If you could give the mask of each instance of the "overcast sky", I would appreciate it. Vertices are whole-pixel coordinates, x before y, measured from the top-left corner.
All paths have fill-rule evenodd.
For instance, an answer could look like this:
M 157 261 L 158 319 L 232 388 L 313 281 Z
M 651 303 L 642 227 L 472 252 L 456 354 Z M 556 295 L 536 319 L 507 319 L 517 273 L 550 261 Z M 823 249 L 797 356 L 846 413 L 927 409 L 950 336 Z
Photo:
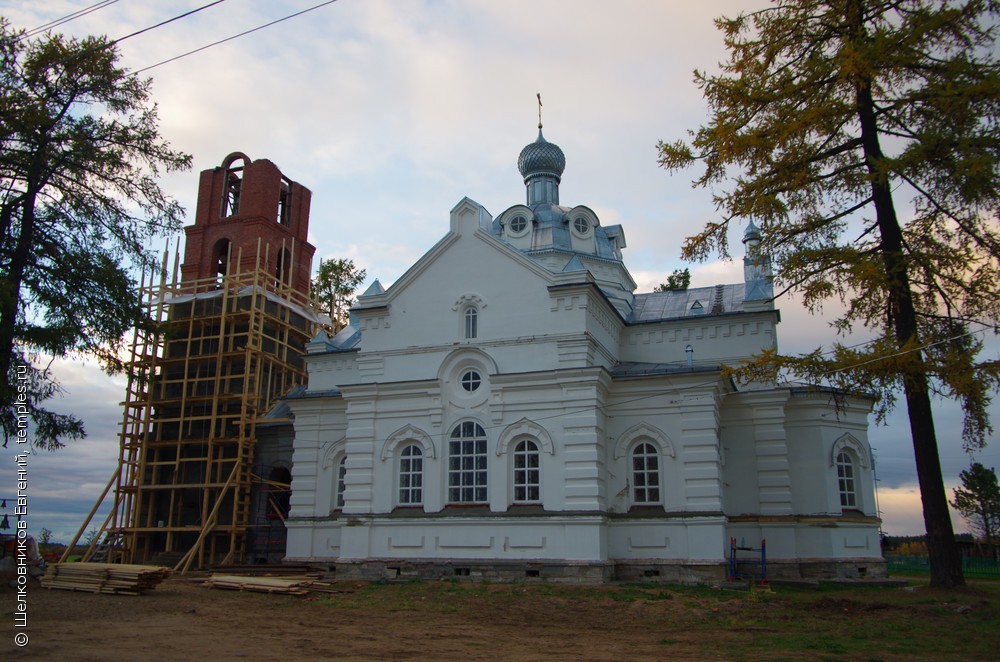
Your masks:
M 588 205 L 605 225 L 622 224 L 627 241 L 625 261 L 641 292 L 651 290 L 676 268 L 691 267 L 693 287 L 742 281 L 741 262 L 687 265 L 679 260 L 680 241 L 717 217 L 709 191 L 691 189 L 695 171 L 671 175 L 656 166 L 656 141 L 681 138 L 705 119 L 705 104 L 692 78 L 693 69 L 711 70 L 727 56 L 711 19 L 763 4 L 753 1 L 666 2 L 659 0 L 343 0 L 148 71 L 159 108 L 161 133 L 175 148 L 193 154 L 193 170 L 164 178 L 161 185 L 183 204 L 192 223 L 199 171 L 218 166 L 231 151 L 274 161 L 285 175 L 313 190 L 310 237 L 319 258 L 349 257 L 369 274 L 363 289 L 376 277 L 387 287 L 449 230 L 449 210 L 466 195 L 496 214 L 524 200 L 524 186 L 515 166 L 519 151 L 537 136 L 537 93 L 542 93 L 545 137 L 563 148 L 567 162 L 560 193 L 563 205 Z M 84 417 L 90 437 L 55 453 L 35 454 L 29 461 L 29 531 L 51 528 L 57 540 L 69 541 L 117 465 L 117 430 L 125 380 L 105 376 L 94 364 L 59 362 L 56 367 L 67 394 L 56 406 Z M 319 4 L 319 0 L 230 0 L 121 43 L 122 64 L 135 71 Z M 896 536 L 924 533 L 906 412 L 899 409 L 888 426 L 871 428 L 885 531 Z M 117 39 L 205 4 L 209 1 L 122 0 L 55 29 L 69 35 L 105 34 Z M 795 299 L 782 298 L 778 343 L 783 352 L 807 351 L 834 338 L 824 317 L 808 316 Z M 0 13 L 18 27 L 31 29 L 93 5 L 95 0 L 0 0 Z M 934 402 L 945 480 L 951 488 L 971 459 L 960 447 L 961 412 L 953 402 Z M 1 450 L 0 497 L 15 494 L 13 449 Z M 989 466 L 1000 466 L 1000 445 L 993 444 L 974 458 Z M 990 409 L 1000 424 L 1000 405 Z

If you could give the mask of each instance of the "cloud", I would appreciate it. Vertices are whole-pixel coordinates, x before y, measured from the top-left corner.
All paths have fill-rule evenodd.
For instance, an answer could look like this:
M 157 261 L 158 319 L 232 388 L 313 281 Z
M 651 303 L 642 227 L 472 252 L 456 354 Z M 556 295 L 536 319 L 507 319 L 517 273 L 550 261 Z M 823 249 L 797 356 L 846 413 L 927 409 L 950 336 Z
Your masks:
M 560 191 L 562 204 L 591 206 L 605 225 L 622 224 L 628 243 L 624 260 L 643 291 L 649 291 L 676 269 L 690 267 L 693 287 L 742 281 L 741 227 L 732 228 L 733 261 L 687 265 L 679 259 L 682 240 L 719 216 L 710 191 L 691 189 L 696 170 L 671 174 L 657 167 L 656 142 L 681 138 L 707 118 L 706 104 L 692 80 L 692 69 L 713 70 L 726 56 L 712 18 L 750 10 L 767 3 L 727 0 L 681 3 L 658 0 L 574 0 L 369 0 L 337 3 L 149 71 L 165 137 L 175 148 L 193 154 L 194 170 L 163 177 L 163 186 L 193 214 L 200 170 L 216 167 L 233 150 L 274 161 L 287 176 L 313 190 L 310 237 L 321 257 L 350 257 L 369 273 L 365 287 L 377 277 L 388 286 L 448 231 L 448 211 L 466 195 L 496 214 L 524 199 L 524 186 L 516 167 L 517 154 L 538 135 L 535 93 L 542 92 L 545 137 L 561 146 L 568 161 Z M 37 491 L 32 531 L 46 525 L 64 536 L 90 507 L 115 467 L 123 381 L 106 377 L 94 366 L 60 362 L 59 371 L 68 392 L 58 406 L 83 415 L 91 438 L 55 454 L 32 457 L 32 485 Z M 134 71 L 316 4 L 310 0 L 277 0 L 265 3 L 225 3 L 121 43 L 124 64 Z M 199 6 L 201 2 L 186 0 L 167 3 L 116 3 L 58 28 L 73 34 L 104 33 L 118 38 Z M 899 409 L 887 425 L 869 431 L 884 488 L 893 491 L 915 482 L 906 413 Z M 836 309 L 812 317 L 791 299 L 781 301 L 780 346 L 788 352 L 810 349 L 833 338 L 827 323 Z M 960 449 L 961 411 L 955 402 L 934 401 L 945 478 L 953 481 L 971 459 Z M 80 9 L 78 1 L 10 2 L 5 15 L 17 25 L 33 27 Z M 978 457 L 989 466 L 1000 466 L 1000 455 L 994 443 Z M 913 501 L 901 498 L 888 507 L 911 514 Z

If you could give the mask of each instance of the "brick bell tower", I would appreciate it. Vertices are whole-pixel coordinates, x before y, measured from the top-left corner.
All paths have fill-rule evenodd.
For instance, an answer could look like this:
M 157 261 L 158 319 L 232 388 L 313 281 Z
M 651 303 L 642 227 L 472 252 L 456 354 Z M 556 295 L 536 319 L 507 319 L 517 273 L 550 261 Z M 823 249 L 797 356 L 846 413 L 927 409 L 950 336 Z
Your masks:
M 309 293 L 312 259 L 316 248 L 307 242 L 311 190 L 283 176 L 274 163 L 266 159 L 253 161 L 241 152 L 234 152 L 225 158 L 221 166 L 201 172 L 195 224 L 185 227 L 186 239 L 183 263 L 181 267 L 182 283 L 209 282 L 212 278 L 230 273 L 251 273 L 257 268 L 265 269 L 274 276 L 276 282 L 302 294 Z
M 257 427 L 281 397 L 305 383 L 304 347 L 321 321 L 309 300 L 311 265 L 315 249 L 307 240 L 311 192 L 283 175 L 273 162 L 236 152 L 226 157 L 220 166 L 201 172 L 195 224 L 185 227 L 186 242 L 178 280 L 177 268 L 169 282 L 165 274 L 143 290 L 144 303 L 157 326 L 138 330 L 130 366 L 137 379 L 130 380 L 125 399 L 114 517 L 103 531 L 114 537 L 116 559 L 131 563 L 164 562 L 181 570 L 253 559 L 278 560 L 283 556 L 291 457 L 277 444 L 258 444 Z

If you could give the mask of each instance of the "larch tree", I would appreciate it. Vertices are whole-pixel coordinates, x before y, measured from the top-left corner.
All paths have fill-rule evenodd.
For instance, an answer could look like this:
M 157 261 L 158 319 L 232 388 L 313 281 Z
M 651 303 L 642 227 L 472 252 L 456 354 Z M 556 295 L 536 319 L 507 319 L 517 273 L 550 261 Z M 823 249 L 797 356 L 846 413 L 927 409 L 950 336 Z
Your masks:
M 366 276 L 366 270 L 356 268 L 352 260 L 343 258 L 321 261 L 317 273 L 312 282 L 313 292 L 330 316 L 335 332 L 346 326 L 348 319 L 348 312 L 353 303 L 352 296 L 355 290 L 364 280 Z
M 27 443 L 28 429 L 34 446 L 51 450 L 86 434 L 80 418 L 47 410 L 45 402 L 61 388 L 51 369 L 51 359 L 70 355 L 94 358 L 110 373 L 123 369 L 123 338 L 130 329 L 145 322 L 131 268 L 155 265 L 150 239 L 179 231 L 184 211 L 159 188 L 158 172 L 189 168 L 191 156 L 172 150 L 158 134 L 156 105 L 150 101 L 150 79 L 140 80 L 118 65 L 119 54 L 114 44 L 104 37 L 68 39 L 58 35 L 30 38 L 0 18 L 0 376 L 0 421 L 5 443 L 14 436 Z
M 668 279 L 666 283 L 662 283 L 653 290 L 656 292 L 664 292 L 688 289 L 691 279 L 690 269 L 686 268 L 684 269 L 675 269 Z
M 798 292 L 810 312 L 819 312 L 825 302 L 838 301 L 843 310 L 831 324 L 843 339 L 862 329 L 872 342 L 849 346 L 841 342 L 799 357 L 766 352 L 737 370 L 745 379 L 776 379 L 788 374 L 848 391 L 874 394 L 880 421 L 902 391 L 908 412 L 928 542 L 932 586 L 956 586 L 964 583 L 941 471 L 931 403 L 932 394 L 960 400 L 965 416 L 963 439 L 967 448 L 980 448 L 991 430 L 987 407 L 1000 383 L 1000 362 L 979 360 L 983 334 L 1000 323 L 1000 112 L 1000 75 L 994 50 L 998 4 L 989 0 L 776 0 L 770 7 L 717 21 L 730 56 L 717 74 L 694 73 L 710 109 L 708 121 L 685 140 L 659 144 L 661 165 L 671 171 L 699 163 L 705 168 L 694 185 L 712 188 L 721 217 L 684 242 L 682 256 L 701 261 L 716 253 L 728 258 L 727 231 L 735 219 L 751 219 L 761 228 L 761 246 L 773 259 L 777 292 Z
M 988 469 L 980 463 L 974 461 L 968 470 L 963 470 L 959 475 L 962 486 L 954 489 L 952 505 L 958 510 L 969 525 L 973 533 L 993 550 L 1000 537 L 1000 485 L 994 468 Z

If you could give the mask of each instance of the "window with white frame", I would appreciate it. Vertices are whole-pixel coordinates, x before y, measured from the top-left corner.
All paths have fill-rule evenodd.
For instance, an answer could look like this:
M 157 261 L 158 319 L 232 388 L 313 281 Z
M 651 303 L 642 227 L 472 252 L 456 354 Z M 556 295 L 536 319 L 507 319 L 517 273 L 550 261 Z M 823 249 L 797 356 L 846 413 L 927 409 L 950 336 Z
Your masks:
M 399 473 L 399 503 L 403 505 L 418 505 L 422 503 L 423 456 L 421 448 L 415 444 L 409 444 L 402 449 L 400 454 Z
M 478 423 L 468 421 L 458 424 L 452 431 L 449 442 L 448 501 L 452 503 L 485 503 L 487 499 L 487 441 L 484 429 Z
M 476 391 L 482 383 L 482 375 L 476 370 L 471 369 L 464 371 L 460 379 L 460 383 L 465 391 L 472 392 Z
M 464 313 L 464 337 L 467 339 L 474 339 L 478 337 L 478 311 L 474 306 L 469 306 Z
M 850 454 L 846 452 L 839 452 L 836 458 L 836 462 L 841 508 L 857 508 L 858 504 L 856 485 L 856 474 L 854 461 Z
M 531 503 L 540 501 L 540 458 L 537 444 L 530 440 L 522 440 L 515 445 L 513 456 L 514 470 L 513 475 L 514 503 Z
M 344 496 L 346 483 L 346 456 L 340 459 L 337 465 L 335 492 L 335 509 L 339 510 L 344 507 L 345 500 Z
M 633 503 L 640 504 L 661 504 L 660 483 L 659 453 L 653 444 L 644 442 L 639 444 L 633 449 L 631 457 L 632 461 L 632 491 Z

